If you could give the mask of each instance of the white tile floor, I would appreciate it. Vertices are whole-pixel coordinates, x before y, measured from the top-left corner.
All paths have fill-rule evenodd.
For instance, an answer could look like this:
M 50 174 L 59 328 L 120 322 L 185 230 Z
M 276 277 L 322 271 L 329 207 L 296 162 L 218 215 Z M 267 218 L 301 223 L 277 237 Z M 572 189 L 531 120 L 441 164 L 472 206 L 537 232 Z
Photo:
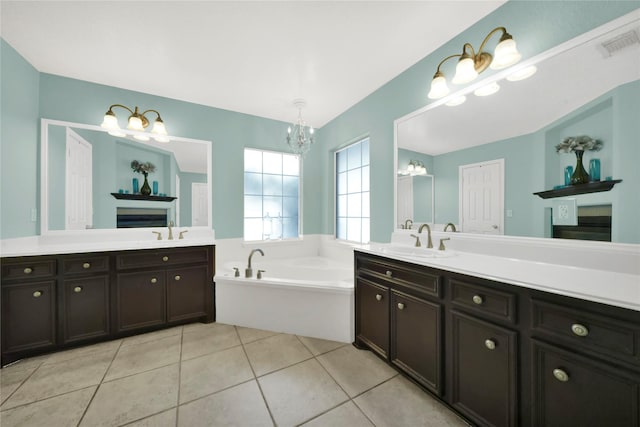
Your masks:
M 24 360 L 1 370 L 1 392 L 0 423 L 2 427 L 19 426 L 247 426 L 432 426 L 466 426 L 464 422 L 448 409 L 369 352 L 355 349 L 353 345 L 214 323 L 189 325 Z

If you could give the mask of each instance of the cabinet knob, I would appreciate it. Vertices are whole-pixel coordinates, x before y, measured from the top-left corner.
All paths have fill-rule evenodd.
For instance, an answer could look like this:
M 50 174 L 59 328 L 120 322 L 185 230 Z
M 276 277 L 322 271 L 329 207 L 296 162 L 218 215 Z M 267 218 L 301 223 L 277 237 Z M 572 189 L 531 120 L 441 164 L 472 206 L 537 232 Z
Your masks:
M 89 269 L 91 266 L 91 264 L 87 262 L 85 262 L 84 264 L 83 262 L 83 266 L 82 264 L 83 269 Z
M 25 268 L 24 268 L 23 272 L 26 274 L 31 274 L 33 271 L 33 269 L 29 267 Z
M 577 336 L 583 337 L 587 336 L 589 332 L 587 327 L 581 324 L 571 324 L 571 329 L 573 333 Z
M 155 277 L 151 279 L 151 283 L 153 284 L 157 283 L 157 277 L 156 279 Z
M 375 298 L 376 298 L 377 301 L 381 301 L 382 299 L 382 295 L 380 294 L 376 294 Z
M 177 275 L 173 278 L 177 281 L 180 281 L 181 280 L 181 276 L 180 275 Z
M 33 293 L 33 297 L 37 298 L 41 296 L 42 294 L 42 292 L 40 291 L 36 291 Z
M 392 278 L 393 274 L 392 271 L 388 270 L 385 273 L 387 277 Z
M 402 303 L 398 303 L 397 306 L 399 310 L 403 310 L 405 307 L 406 306 Z
M 484 300 L 483 299 L 480 295 L 475 295 L 472 297 L 472 301 L 476 304 L 479 305 L 483 304 Z
M 553 374 L 556 379 L 561 382 L 565 382 L 569 381 L 569 376 L 564 370 L 557 368 L 553 370 Z
M 486 339 L 484 343 L 485 343 L 485 347 L 490 350 L 494 350 L 496 348 L 496 344 L 494 340 L 488 339 Z
M 170 259 L 169 258 L 168 256 L 163 256 L 162 261 L 166 262 Z
M 79 293 L 81 292 L 83 288 L 80 286 L 76 286 L 75 288 L 74 286 L 74 291 L 75 293 Z

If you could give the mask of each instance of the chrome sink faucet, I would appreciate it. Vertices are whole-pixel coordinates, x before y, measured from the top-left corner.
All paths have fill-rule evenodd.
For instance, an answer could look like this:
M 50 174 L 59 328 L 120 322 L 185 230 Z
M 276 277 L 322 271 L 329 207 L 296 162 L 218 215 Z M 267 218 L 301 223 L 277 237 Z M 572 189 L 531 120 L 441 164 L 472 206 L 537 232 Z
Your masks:
M 264 252 L 260 249 L 253 249 L 250 253 L 248 259 L 248 266 L 245 270 L 245 277 L 247 278 L 251 278 L 253 274 L 252 273 L 252 268 L 251 264 L 252 256 L 253 256 L 255 252 L 259 252 L 262 256 L 264 256 Z
M 447 223 L 444 229 L 444 233 L 445 232 L 447 231 L 450 226 L 452 230 L 454 232 L 456 232 L 457 231 L 455 226 L 454 224 L 450 222 L 451 223 Z
M 426 226 L 428 233 L 428 237 L 427 248 L 433 248 L 433 246 L 431 234 L 431 230 L 429 225 L 425 223 L 419 227 L 418 233 L 419 235 Z

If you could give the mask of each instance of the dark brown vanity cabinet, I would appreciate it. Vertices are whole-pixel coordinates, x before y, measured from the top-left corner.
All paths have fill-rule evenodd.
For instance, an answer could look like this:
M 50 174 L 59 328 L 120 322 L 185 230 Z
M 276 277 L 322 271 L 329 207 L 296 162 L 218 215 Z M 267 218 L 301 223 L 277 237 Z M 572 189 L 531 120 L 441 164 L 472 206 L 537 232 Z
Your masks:
M 117 291 L 116 298 L 118 324 L 117 322 L 117 331 L 125 331 L 166 324 L 165 306 L 166 302 L 165 272 L 150 271 L 144 272 L 118 273 L 116 281 L 116 287 Z
M 356 316 L 355 346 L 371 349 L 414 381 L 439 398 L 476 426 L 593 426 L 640 427 L 640 312 L 414 264 L 356 251 L 355 260 L 356 288 L 355 302 Z
M 368 347 L 434 393 L 442 394 L 442 309 L 439 303 L 440 277 L 424 271 L 417 271 L 408 264 L 362 255 L 356 258 L 356 345 Z

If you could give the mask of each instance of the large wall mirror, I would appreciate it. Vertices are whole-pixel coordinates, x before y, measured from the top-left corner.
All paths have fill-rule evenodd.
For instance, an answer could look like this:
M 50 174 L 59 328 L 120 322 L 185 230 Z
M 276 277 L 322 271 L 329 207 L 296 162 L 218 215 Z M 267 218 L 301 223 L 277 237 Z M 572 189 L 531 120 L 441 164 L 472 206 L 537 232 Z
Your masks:
M 552 213 L 555 199 L 542 199 L 533 193 L 564 186 L 564 171 L 567 166 L 576 166 L 577 159 L 573 153 L 557 153 L 555 146 L 568 136 L 587 135 L 602 141 L 604 145 L 600 151 L 585 152 L 583 163 L 588 170 L 591 159 L 600 161 L 601 179 L 623 180 L 608 191 L 565 197 L 581 211 L 590 207 L 611 217 L 610 241 L 625 243 L 640 243 L 639 219 L 640 215 L 640 172 L 637 164 L 640 102 L 640 14 L 637 10 L 537 56 L 523 61 L 510 69 L 495 73 L 423 108 L 395 121 L 396 165 L 396 228 L 400 228 L 408 215 L 403 203 L 403 171 L 408 159 L 418 159 L 427 166 L 428 173 L 433 176 L 433 219 L 427 222 L 438 224 L 463 223 L 462 232 L 481 232 L 464 227 L 462 180 L 469 168 L 496 163 L 496 175 L 501 179 L 502 203 L 496 216 L 496 223 L 486 234 L 538 237 L 554 237 Z M 506 81 L 507 75 L 530 65 L 537 66 L 537 73 L 524 81 Z M 480 97 L 473 94 L 473 90 L 495 81 L 501 89 L 491 96 Z M 457 106 L 445 105 L 463 94 L 467 101 Z
M 211 227 L 212 195 L 211 142 L 179 137 L 170 137 L 170 142 L 140 141 L 128 136 L 120 137 L 112 136 L 98 126 L 42 119 L 41 158 L 41 234 L 66 230 L 132 228 L 159 226 L 172 223 L 180 227 Z M 152 192 L 148 196 L 139 194 L 145 178 L 144 174 L 134 171 L 131 164 L 133 160 L 143 163 L 152 163 L 156 170 L 146 176 Z M 138 185 L 134 189 L 134 179 Z

